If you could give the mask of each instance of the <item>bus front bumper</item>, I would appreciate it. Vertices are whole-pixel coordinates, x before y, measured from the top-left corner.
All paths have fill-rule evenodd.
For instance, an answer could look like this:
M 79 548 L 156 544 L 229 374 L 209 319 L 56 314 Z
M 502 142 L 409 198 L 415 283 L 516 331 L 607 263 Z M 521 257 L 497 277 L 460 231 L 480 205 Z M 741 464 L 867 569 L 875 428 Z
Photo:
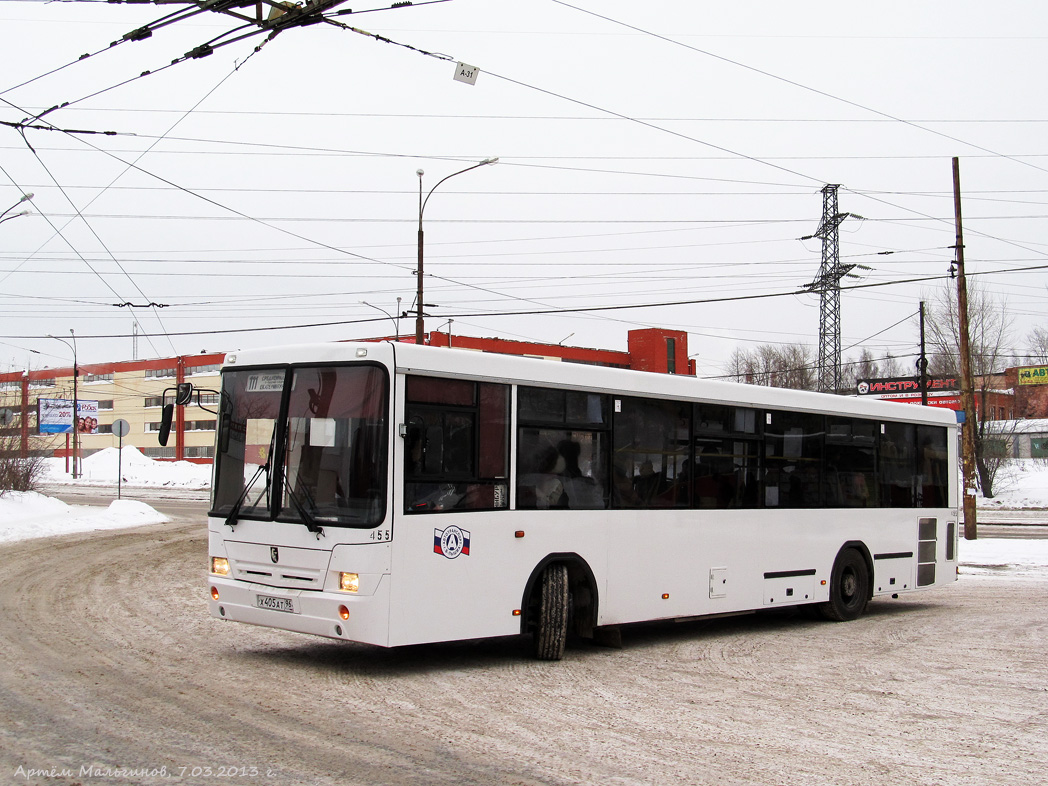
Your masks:
M 383 576 L 374 595 L 359 596 L 349 593 L 284 589 L 208 575 L 209 612 L 215 618 L 362 643 L 388 647 L 388 576 Z

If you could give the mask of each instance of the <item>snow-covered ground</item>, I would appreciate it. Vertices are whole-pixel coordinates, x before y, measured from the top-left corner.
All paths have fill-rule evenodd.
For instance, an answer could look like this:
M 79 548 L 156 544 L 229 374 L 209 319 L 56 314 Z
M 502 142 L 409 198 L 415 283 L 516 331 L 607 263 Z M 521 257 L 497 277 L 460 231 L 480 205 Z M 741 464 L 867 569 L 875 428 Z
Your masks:
M 994 484 L 994 499 L 987 499 L 980 496 L 978 502 L 978 509 L 1039 509 L 1048 510 L 1048 459 L 1016 459 L 1006 463 L 997 474 Z
M 19 540 L 76 532 L 136 526 L 167 521 L 166 517 L 144 503 L 128 500 L 114 500 L 108 508 L 73 505 L 36 493 L 7 493 L 0 500 L 0 542 Z M 960 540 L 961 575 L 1007 577 L 1048 580 L 1048 539 L 984 538 L 974 541 Z M 993 500 L 979 499 L 980 509 L 1043 509 L 1048 521 L 1048 460 L 1019 460 L 1008 465 L 998 478 L 999 493 Z M 209 487 L 211 466 L 185 462 L 160 462 L 149 458 L 131 446 L 123 448 L 122 473 L 124 487 L 174 487 L 200 489 Z M 118 450 L 108 448 L 83 460 L 83 477 L 73 481 L 62 459 L 49 459 L 43 483 L 114 487 L 117 479 Z

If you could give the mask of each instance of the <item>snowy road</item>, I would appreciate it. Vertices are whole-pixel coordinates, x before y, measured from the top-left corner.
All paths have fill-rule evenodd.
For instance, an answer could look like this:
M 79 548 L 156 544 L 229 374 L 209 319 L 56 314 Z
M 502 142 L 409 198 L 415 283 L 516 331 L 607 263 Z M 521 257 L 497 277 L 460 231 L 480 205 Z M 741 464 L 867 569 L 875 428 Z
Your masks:
M 382 650 L 214 621 L 204 611 L 206 540 L 198 520 L 0 545 L 0 782 L 51 784 L 183 783 L 294 784 L 780 784 L 816 786 L 903 783 L 995 786 L 1041 782 L 1048 766 L 1047 582 L 968 575 L 949 588 L 871 604 L 869 614 L 855 623 L 832 624 L 781 614 L 626 629 L 623 650 L 576 646 L 559 664 L 530 661 L 519 639 Z

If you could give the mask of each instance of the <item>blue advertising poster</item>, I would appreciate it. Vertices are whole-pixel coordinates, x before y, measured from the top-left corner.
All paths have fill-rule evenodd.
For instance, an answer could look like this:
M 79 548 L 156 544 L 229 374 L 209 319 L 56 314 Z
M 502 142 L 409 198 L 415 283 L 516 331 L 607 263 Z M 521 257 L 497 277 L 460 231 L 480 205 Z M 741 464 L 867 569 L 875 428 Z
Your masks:
M 61 399 L 49 399 L 39 398 L 38 403 L 38 433 L 43 434 L 52 434 L 73 433 L 73 401 Z
M 40 398 L 38 402 L 38 434 L 67 434 L 73 432 L 73 401 L 64 399 L 48 399 Z M 77 400 L 77 408 L 76 429 L 78 433 L 93 434 L 97 433 L 98 421 L 98 402 L 89 400 Z

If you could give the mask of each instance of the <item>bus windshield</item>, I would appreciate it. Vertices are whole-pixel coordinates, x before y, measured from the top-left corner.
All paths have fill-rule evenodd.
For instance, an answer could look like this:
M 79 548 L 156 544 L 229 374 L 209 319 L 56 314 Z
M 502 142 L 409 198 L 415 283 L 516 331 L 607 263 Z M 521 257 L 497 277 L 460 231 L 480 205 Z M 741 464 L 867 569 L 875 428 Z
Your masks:
M 377 366 L 297 367 L 292 372 L 285 451 L 283 457 L 285 483 L 280 517 L 340 525 L 372 527 L 382 522 L 385 510 L 386 466 L 386 374 Z
M 224 372 L 215 477 L 214 514 L 227 516 L 235 523 L 235 517 L 293 520 L 313 529 L 323 525 L 363 527 L 377 526 L 385 516 L 388 384 L 386 372 L 378 366 L 356 365 L 234 370 Z

